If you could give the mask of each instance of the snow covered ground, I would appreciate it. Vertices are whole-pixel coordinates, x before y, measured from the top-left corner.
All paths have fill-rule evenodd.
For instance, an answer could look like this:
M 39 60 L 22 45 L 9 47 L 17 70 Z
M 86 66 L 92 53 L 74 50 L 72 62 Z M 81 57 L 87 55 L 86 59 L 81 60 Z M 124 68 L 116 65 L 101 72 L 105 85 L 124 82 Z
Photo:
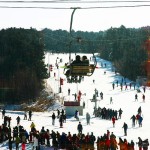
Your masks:
M 149 117 L 150 99 L 150 88 L 146 87 L 145 98 L 145 103 L 142 99 L 143 90 L 140 86 L 141 93 L 137 93 L 132 86 L 130 90 L 129 85 L 126 91 L 124 86 L 122 92 L 119 85 L 118 88 L 115 83 L 115 89 L 112 88 L 112 83 L 118 81 L 120 82 L 122 78 L 119 74 L 115 75 L 112 71 L 112 66 L 110 62 L 99 58 L 97 58 L 98 65 L 100 68 L 96 69 L 94 73 L 91 77 L 85 77 L 83 82 L 77 84 L 75 83 L 67 83 L 66 79 L 63 73 L 63 68 L 58 68 L 54 67 L 51 73 L 51 77 L 47 80 L 47 85 L 51 86 L 54 92 L 58 94 L 66 100 L 70 101 L 74 100 L 73 94 L 80 90 L 83 94 L 86 93 L 86 96 L 82 95 L 81 104 L 85 101 L 84 115 L 80 116 L 80 120 L 83 126 L 83 133 L 87 134 L 87 132 L 93 132 L 95 136 L 102 136 L 108 130 L 116 135 L 118 140 L 119 137 L 126 138 L 129 143 L 132 139 L 134 142 L 138 142 L 138 137 L 140 137 L 144 140 L 145 139 L 150 139 L 150 121 Z M 73 133 L 77 133 L 77 126 L 79 122 L 75 120 L 75 117 L 67 118 L 67 123 L 64 123 L 64 127 L 60 129 L 58 120 L 57 118 L 55 126 L 52 125 L 52 121 L 51 116 L 54 111 L 40 112 L 33 112 L 32 121 L 23 120 L 23 112 L 14 111 L 10 110 L 6 110 L 6 115 L 12 117 L 11 127 L 17 126 L 16 119 L 18 115 L 21 117 L 21 123 L 29 132 L 31 122 L 34 122 L 38 130 L 42 130 L 41 129 L 43 125 L 46 129 L 62 132 L 68 133 L 70 131 L 73 135 Z M 90 101 L 92 99 L 95 89 L 97 89 L 99 93 L 103 91 L 104 97 L 102 101 L 98 96 L 99 101 L 97 103 L 98 106 L 102 108 L 104 107 L 109 108 L 116 110 L 122 109 L 123 111 L 122 118 L 116 121 L 115 127 L 113 127 L 112 122 L 108 120 L 103 120 L 99 118 L 95 118 L 93 115 L 93 109 L 96 104 Z M 55 65 L 56 61 L 59 62 L 59 66 L 63 66 L 66 61 L 67 63 L 70 54 L 46 54 L 45 62 L 50 64 Z M 141 106 L 142 109 L 143 123 L 142 127 L 139 127 L 137 123 L 133 129 L 132 124 L 132 120 L 130 120 L 131 116 L 137 114 L 137 109 Z M 86 112 L 89 112 L 92 117 L 90 125 L 86 125 L 86 121 L 85 116 Z M 124 137 L 124 132 L 122 126 L 125 121 L 128 125 L 128 135 Z M 64 79 L 64 84 L 62 87 L 62 93 L 58 93 L 59 89 L 59 81 L 60 77 Z M 7 150 L 8 148 L 7 142 L 0 144 L 0 150 Z M 138 95 L 138 101 L 135 102 L 135 96 L 136 92 Z M 55 111 L 59 107 L 56 105 L 51 108 Z M 71 96 L 68 96 L 68 87 L 71 91 Z M 113 104 L 110 104 L 110 97 L 114 98 L 113 99 Z M 27 149 L 31 150 L 32 145 L 27 145 Z M 0 125 L 3 122 L 1 114 L 0 115 Z M 102 64 L 106 63 L 106 68 L 101 66 L 101 62 Z M 132 81 L 126 79 L 127 85 Z M 59 61 L 61 57 L 63 61 L 61 64 Z M 88 58 L 92 55 L 91 54 L 87 54 Z M 54 77 L 54 72 L 56 73 L 56 77 Z M 74 56 L 72 53 L 72 57 L 74 60 Z M 60 110 L 61 110 L 60 104 L 59 106 Z M 106 71 L 106 74 L 103 72 Z M 92 81 L 95 80 L 95 83 Z

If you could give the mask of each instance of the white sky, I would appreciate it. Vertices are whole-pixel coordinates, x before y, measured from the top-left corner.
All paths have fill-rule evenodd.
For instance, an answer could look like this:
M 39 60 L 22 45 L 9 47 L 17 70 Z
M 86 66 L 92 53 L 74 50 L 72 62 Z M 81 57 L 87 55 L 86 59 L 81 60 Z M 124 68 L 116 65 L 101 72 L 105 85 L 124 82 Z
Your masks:
M 109 29 L 111 27 L 121 27 L 119 26 L 123 25 L 126 27 L 131 27 L 136 28 L 150 25 L 149 13 L 150 7 L 150 6 L 149 7 L 145 7 L 117 8 L 109 8 L 87 9 L 79 9 L 75 11 L 73 22 L 73 27 L 71 28 L 75 30 L 75 31 L 79 30 L 84 31 L 92 31 L 96 32 L 101 30 L 101 31 Z M 72 11 L 73 10 L 67 9 L 33 9 L 21 8 L 17 9 L 5 8 L 0 8 L 0 29 L 12 27 L 17 27 L 28 28 L 32 27 L 37 29 L 40 30 L 44 28 L 48 28 L 54 30 L 59 29 L 68 30 L 69 32 L 70 23 L 70 19 Z M 118 6 L 123 5 L 129 6 L 134 5 L 150 5 L 150 3 L 141 3 L 143 2 L 137 3 L 85 3 L 53 3 L 33 3 L 1 3 L 0 1 L 0 7 L 5 6 L 13 7 L 18 6 L 23 7 L 27 6 L 28 7 L 47 7 L 64 8 L 79 7 L 84 8 L 91 7 Z M 90 0 L 93 1 L 95 0 Z
M 73 94 L 77 92 L 77 90 L 81 90 L 82 93 L 86 93 L 86 96 L 81 95 L 81 106 L 84 100 L 85 102 L 85 108 L 83 111 L 84 115 L 79 117 L 81 122 L 83 126 L 83 133 L 85 134 L 93 132 L 95 136 L 102 136 L 108 130 L 116 135 L 117 142 L 120 136 L 124 141 L 125 137 L 129 143 L 132 139 L 134 142 L 138 142 L 138 137 L 141 137 L 144 141 L 147 137 L 150 142 L 150 134 L 149 130 L 150 126 L 149 112 L 150 102 L 150 88 L 146 87 L 145 100 L 145 104 L 142 100 L 143 89 L 140 87 L 142 93 L 138 93 L 138 101 L 135 102 L 135 95 L 136 91 L 132 86 L 131 90 L 125 90 L 125 87 L 123 87 L 123 91 L 120 90 L 120 86 L 115 86 L 114 91 L 112 88 L 112 83 L 117 80 L 121 82 L 122 76 L 118 75 L 111 71 L 111 63 L 105 60 L 101 59 L 97 59 L 98 61 L 98 66 L 100 66 L 100 62 L 107 64 L 107 68 L 100 68 L 95 70 L 94 74 L 90 77 L 85 77 L 84 81 L 79 84 L 69 84 L 65 79 L 62 87 L 62 92 L 58 95 L 66 98 L 64 99 L 69 101 L 74 100 Z M 52 108 L 57 111 L 57 108 L 62 109 L 55 106 L 49 109 L 49 112 L 38 112 L 40 113 L 33 112 L 33 116 L 31 121 L 23 120 L 23 112 L 11 111 L 6 110 L 6 115 L 11 117 L 12 119 L 11 127 L 16 126 L 16 119 L 18 115 L 22 118 L 20 124 L 24 126 L 27 131 L 31 130 L 30 129 L 30 125 L 32 121 L 34 122 L 37 130 L 41 130 L 43 125 L 46 129 L 57 131 L 61 133 L 63 132 L 67 133 L 70 131 L 72 134 L 77 133 L 77 129 L 78 121 L 76 121 L 74 117 L 68 118 L 66 123 L 64 123 L 63 128 L 60 128 L 59 123 L 57 118 L 55 126 L 52 125 L 52 120 L 50 116 L 53 114 Z M 94 93 L 95 87 L 99 93 L 102 91 L 104 95 L 104 99 L 98 102 L 98 106 L 102 107 L 111 108 L 118 111 L 120 108 L 123 110 L 122 119 L 117 120 L 115 124 L 115 128 L 113 128 L 112 121 L 107 120 L 103 120 L 99 118 L 95 118 L 93 115 L 93 111 L 94 103 L 90 101 Z M 51 86 L 54 92 L 58 93 L 59 81 L 58 82 L 59 77 L 66 79 L 63 73 L 63 68 L 57 69 L 54 67 L 51 73 L 51 78 L 47 79 L 47 84 Z M 141 106 L 142 109 L 143 123 L 142 127 L 139 127 L 137 123 L 133 129 L 132 125 L 132 120 L 130 120 L 131 116 L 137 114 L 137 109 Z M 55 54 L 50 56 L 46 55 L 46 65 L 49 61 L 49 64 L 55 65 L 56 59 L 58 57 L 63 59 L 63 62 L 58 64 L 61 66 L 65 65 L 63 64 L 68 61 L 68 54 L 61 55 Z M 86 112 L 89 112 L 92 117 L 90 125 L 86 125 L 86 121 L 85 116 Z M 124 132 L 122 128 L 124 121 L 128 124 L 128 132 L 127 136 L 124 136 Z M 0 145 L 0 150 L 8 150 L 7 142 Z M 71 96 L 68 96 L 67 92 L 69 87 L 71 90 Z M 110 97 L 114 98 L 113 99 L 113 104 L 110 104 Z M 31 145 L 27 145 L 27 150 L 31 150 Z M 0 125 L 2 124 L 1 113 L 0 114 Z M 131 81 L 127 79 L 127 83 L 128 85 Z M 56 77 L 53 76 L 54 72 L 56 73 Z M 135 149 L 137 149 L 137 145 L 135 143 Z M 95 84 L 93 84 L 93 79 L 95 80 Z M 106 75 L 104 75 L 104 71 L 106 71 Z M 100 97 L 96 98 L 100 100 Z M 88 57 L 92 55 L 87 55 Z M 74 58 L 74 55 L 71 57 Z

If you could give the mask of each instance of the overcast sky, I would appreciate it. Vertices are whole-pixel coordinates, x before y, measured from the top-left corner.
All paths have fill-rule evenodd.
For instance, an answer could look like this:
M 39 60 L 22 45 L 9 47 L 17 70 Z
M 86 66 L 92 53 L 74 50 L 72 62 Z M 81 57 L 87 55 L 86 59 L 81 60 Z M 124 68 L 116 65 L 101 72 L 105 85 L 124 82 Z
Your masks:
M 95 32 L 107 30 L 111 27 L 120 27 L 122 24 L 126 27 L 138 28 L 139 27 L 146 26 L 150 25 L 150 6 L 132 7 L 126 7 L 129 6 L 146 5 L 150 5 L 150 1 L 148 2 L 130 2 L 118 3 L 114 2 L 108 3 L 103 3 L 98 0 L 96 0 L 100 3 L 93 3 L 94 0 L 88 0 L 91 2 L 85 3 L 81 2 L 77 3 L 58 3 L 58 1 L 51 3 L 2 3 L 0 0 L 0 29 L 12 27 L 17 27 L 28 28 L 32 27 L 40 30 L 44 28 L 48 28 L 54 30 L 61 29 L 69 31 L 71 14 L 74 9 L 57 9 L 60 8 L 69 8 L 74 7 L 87 8 L 91 8 L 93 9 L 77 9 L 74 14 L 73 23 L 72 29 L 76 31 L 78 30 L 85 31 L 93 31 Z M 28 8 L 1 8 L 5 6 L 14 7 L 50 7 L 50 9 Z M 93 8 L 94 7 L 111 7 L 113 6 L 126 6 L 121 8 Z

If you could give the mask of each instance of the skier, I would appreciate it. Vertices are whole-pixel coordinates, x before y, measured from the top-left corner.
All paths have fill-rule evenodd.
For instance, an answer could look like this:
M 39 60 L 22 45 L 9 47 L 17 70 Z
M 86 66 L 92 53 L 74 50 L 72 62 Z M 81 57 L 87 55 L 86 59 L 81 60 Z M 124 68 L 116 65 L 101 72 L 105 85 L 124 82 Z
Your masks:
M 60 114 L 60 110 L 58 108 L 57 110 L 57 118 L 59 118 Z
M 112 119 L 113 127 L 115 127 L 115 123 L 116 119 L 113 115 Z
M 89 124 L 90 126 L 90 118 L 91 118 L 89 113 L 87 111 L 86 116 L 87 126 Z
M 29 112 L 29 119 L 27 120 L 31 121 L 32 113 L 31 109 Z
M 143 127 L 142 126 L 143 117 L 141 116 L 139 116 L 138 123 L 139 123 L 139 127 Z
M 118 112 L 119 112 L 119 116 L 118 119 L 121 119 L 121 116 L 123 112 L 121 108 L 120 108 Z
M 95 83 L 95 80 L 93 78 L 93 83 Z
M 16 119 L 17 121 L 17 125 L 21 124 L 20 123 L 20 118 L 19 115 Z
M 130 119 L 132 119 L 132 127 L 135 127 L 135 122 L 136 118 L 134 114 Z
M 70 87 L 68 90 L 68 97 L 70 94 Z
M 135 94 L 135 101 L 138 101 L 138 96 L 139 95 Z
M 82 135 L 82 132 L 83 128 L 81 123 L 80 121 L 77 127 L 78 133 L 81 133 Z
M 79 120 L 79 111 L 77 109 L 75 112 L 75 116 L 76 120 Z
M 144 103 L 145 101 L 145 95 L 143 93 L 142 97 Z
M 145 93 L 146 89 L 145 85 L 143 88 L 143 92 Z
M 24 115 L 24 120 L 27 120 L 27 112 L 25 110 Z
M 110 99 L 110 104 L 113 104 L 113 100 L 111 96 Z
M 124 121 L 124 124 L 122 128 L 124 128 L 124 135 L 127 136 L 127 132 L 128 126 Z
M 77 96 L 76 92 L 74 95 L 73 93 L 75 100 L 76 101 Z
M 113 91 L 115 87 L 115 86 L 114 82 L 113 84 L 112 82 Z
M 141 107 L 141 105 L 138 109 L 138 113 L 140 116 L 142 112 Z
M 102 101 L 103 99 L 103 93 L 101 91 L 100 95 Z
M 63 116 L 61 114 L 59 120 L 60 124 L 60 128 L 63 128 Z
M 54 112 L 52 115 L 52 125 L 55 125 L 55 119 L 56 117 Z

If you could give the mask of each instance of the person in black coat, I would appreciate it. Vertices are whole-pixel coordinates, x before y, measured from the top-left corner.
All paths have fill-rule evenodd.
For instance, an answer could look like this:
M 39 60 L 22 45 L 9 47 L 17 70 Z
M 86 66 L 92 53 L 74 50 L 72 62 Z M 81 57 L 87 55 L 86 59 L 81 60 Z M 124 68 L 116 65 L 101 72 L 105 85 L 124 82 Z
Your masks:
M 142 150 L 143 141 L 142 140 L 139 136 L 138 139 L 140 141 L 137 142 L 139 149 L 140 150 Z
M 83 128 L 81 123 L 80 121 L 77 127 L 78 133 L 81 133 L 82 135 L 82 132 Z
M 52 115 L 52 125 L 55 125 L 55 119 L 56 117 L 54 112 Z
M 61 114 L 59 120 L 60 124 L 60 128 L 63 128 L 63 116 Z
M 124 128 L 124 135 L 127 136 L 127 132 L 128 126 L 124 121 L 124 124 L 122 128 Z
M 130 119 L 132 119 L 132 127 L 135 127 L 135 124 L 136 118 L 134 114 Z
M 142 144 L 143 148 L 143 150 L 148 150 L 149 142 L 147 138 L 146 140 L 144 140 Z

